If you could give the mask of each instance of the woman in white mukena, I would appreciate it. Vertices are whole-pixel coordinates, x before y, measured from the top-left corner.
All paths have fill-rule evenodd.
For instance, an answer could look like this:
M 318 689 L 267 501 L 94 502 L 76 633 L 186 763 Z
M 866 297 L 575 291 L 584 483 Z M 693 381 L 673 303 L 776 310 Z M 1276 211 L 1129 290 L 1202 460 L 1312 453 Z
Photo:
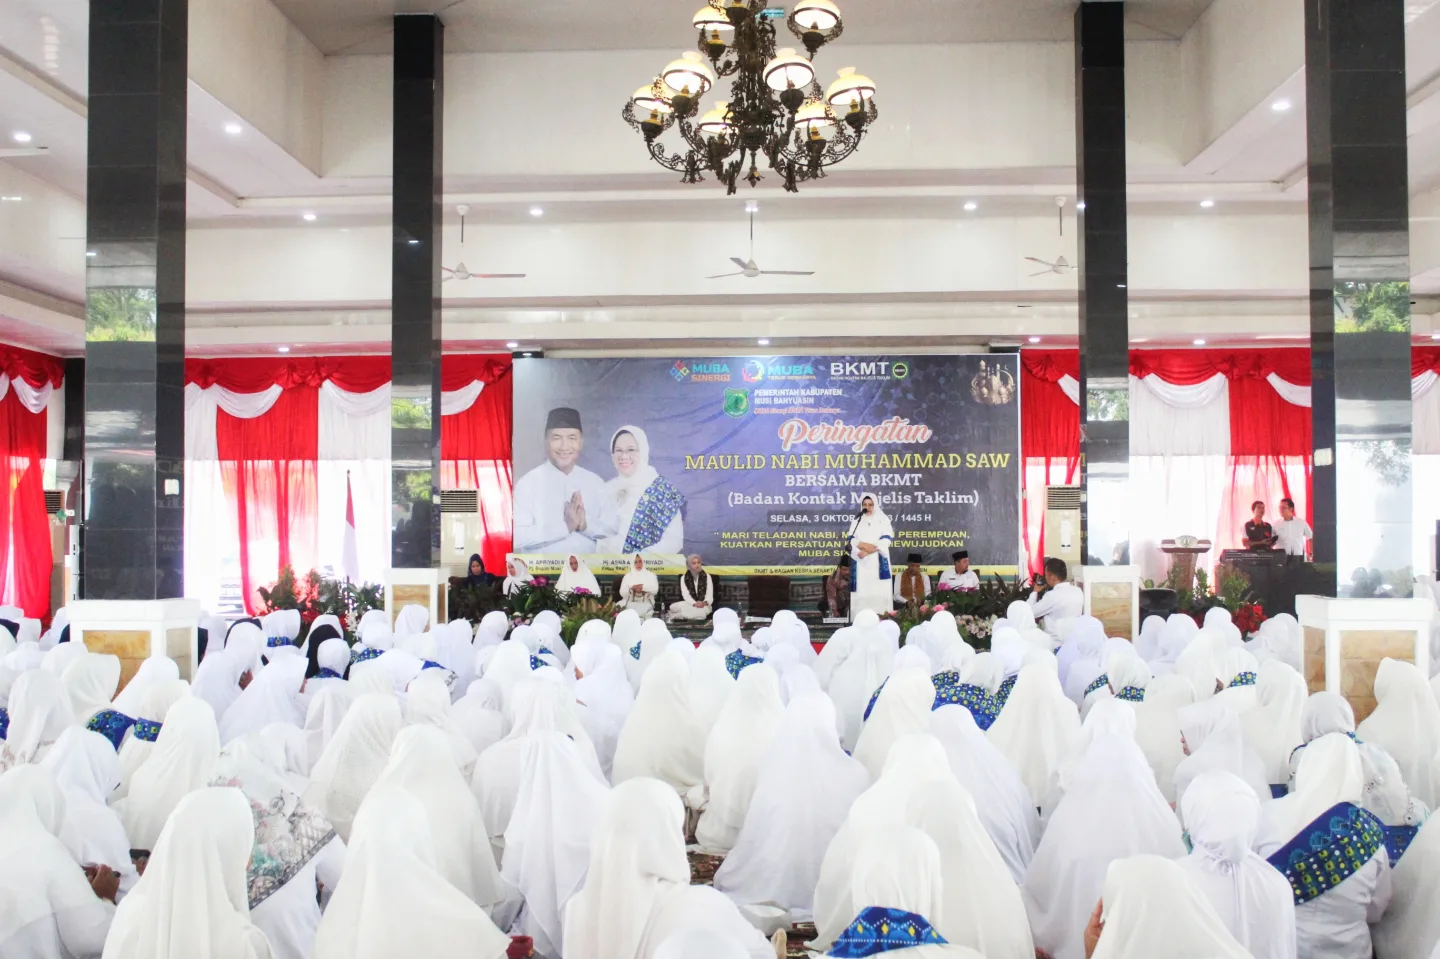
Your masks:
M 891 522 L 884 512 L 877 496 L 869 492 L 862 494 L 861 507 L 862 513 L 855 525 L 848 545 L 855 565 L 851 580 L 851 614 L 867 609 L 880 613 L 889 612 L 893 609 L 892 573 L 889 558 L 889 551 L 894 534 Z
M 636 426 L 624 425 L 611 436 L 610 451 L 617 475 L 606 483 L 605 492 L 609 505 L 616 510 L 616 534 L 600 540 L 598 552 L 609 554 L 633 554 L 642 551 L 675 554 L 682 553 L 684 538 L 682 512 L 686 499 L 675 486 L 660 476 L 650 464 L 650 446 L 645 432 Z

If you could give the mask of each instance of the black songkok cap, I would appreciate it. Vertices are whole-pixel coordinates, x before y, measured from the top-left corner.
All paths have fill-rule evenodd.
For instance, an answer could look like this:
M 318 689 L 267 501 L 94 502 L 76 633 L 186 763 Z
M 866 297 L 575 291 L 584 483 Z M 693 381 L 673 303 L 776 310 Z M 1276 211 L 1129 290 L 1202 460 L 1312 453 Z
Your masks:
M 576 409 L 565 407 L 550 409 L 547 418 L 545 432 L 560 429 L 582 429 L 580 415 Z
M 907 563 L 921 563 L 923 558 L 920 553 L 909 553 L 907 556 Z
M 960 550 L 952 554 L 952 560 L 957 562 L 963 559 L 968 559 L 968 550 Z

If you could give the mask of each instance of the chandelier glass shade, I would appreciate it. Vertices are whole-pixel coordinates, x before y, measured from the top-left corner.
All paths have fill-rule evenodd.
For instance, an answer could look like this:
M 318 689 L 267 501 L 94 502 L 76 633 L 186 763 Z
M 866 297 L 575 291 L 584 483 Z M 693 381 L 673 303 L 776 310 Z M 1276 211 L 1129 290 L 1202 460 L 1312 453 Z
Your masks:
M 766 7 L 766 0 L 712 0 L 692 17 L 699 47 L 668 63 L 651 83 L 636 90 L 624 107 L 623 118 L 641 134 L 652 159 L 667 169 L 681 173 L 684 183 L 699 183 L 709 171 L 734 194 L 741 179 L 755 187 L 763 180 L 762 167 L 774 172 L 787 192 L 798 192 L 798 183 L 825 177 L 825 170 L 853 154 L 878 115 L 874 81 L 847 66 L 823 89 L 812 60 L 821 47 L 839 37 L 844 25 L 834 0 L 798 0 L 784 23 L 805 50 L 777 46 L 776 19 Z M 730 80 L 729 97 L 702 111 L 700 100 L 722 80 Z M 679 152 L 670 152 L 661 137 L 675 127 L 684 142 Z

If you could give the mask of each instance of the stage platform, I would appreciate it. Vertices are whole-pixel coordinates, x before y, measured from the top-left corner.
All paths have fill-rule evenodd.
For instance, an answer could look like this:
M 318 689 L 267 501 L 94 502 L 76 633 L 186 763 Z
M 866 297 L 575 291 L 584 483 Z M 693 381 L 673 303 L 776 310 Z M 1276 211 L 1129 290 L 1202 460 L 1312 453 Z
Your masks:
M 841 622 L 826 623 L 818 614 L 799 613 L 799 618 L 807 625 L 812 643 L 824 643 L 838 629 L 848 624 Z M 712 627 L 710 621 L 702 622 L 671 621 L 667 623 L 672 636 L 678 638 L 686 638 L 698 643 L 711 635 Z M 755 630 L 767 625 L 769 621 L 753 618 L 742 624 L 742 632 L 748 638 Z

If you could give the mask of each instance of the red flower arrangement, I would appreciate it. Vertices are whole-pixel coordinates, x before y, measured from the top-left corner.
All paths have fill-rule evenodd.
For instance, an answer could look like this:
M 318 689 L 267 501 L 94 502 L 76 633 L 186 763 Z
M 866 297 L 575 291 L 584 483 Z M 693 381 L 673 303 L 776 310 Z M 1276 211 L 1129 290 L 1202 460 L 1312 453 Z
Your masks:
M 1259 604 L 1249 603 L 1240 606 L 1232 615 L 1232 621 L 1240 630 L 1243 636 L 1248 636 L 1257 632 L 1263 622 L 1268 618 Z

